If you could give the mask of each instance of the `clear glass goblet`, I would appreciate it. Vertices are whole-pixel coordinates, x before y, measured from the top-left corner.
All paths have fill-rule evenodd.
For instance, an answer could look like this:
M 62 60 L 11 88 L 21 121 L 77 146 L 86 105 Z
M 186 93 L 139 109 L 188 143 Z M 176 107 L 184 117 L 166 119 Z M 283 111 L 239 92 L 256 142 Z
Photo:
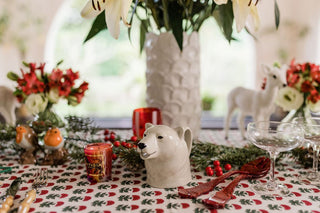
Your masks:
M 313 118 L 309 118 L 305 119 L 305 121 L 302 126 L 304 130 L 304 136 L 306 143 L 309 143 L 313 149 L 313 164 L 312 171 L 308 172 L 304 175 L 300 175 L 299 178 L 301 181 L 307 184 L 311 184 L 313 185 L 320 186 L 320 175 L 318 171 L 319 156 L 320 144 L 320 117 L 311 117 Z
M 304 133 L 302 129 L 297 125 L 292 123 L 272 121 L 262 121 L 258 122 L 252 122 L 248 124 L 247 129 L 247 136 L 250 142 L 256 146 L 268 152 L 270 156 L 271 162 L 270 173 L 270 177 L 267 183 L 262 183 L 256 184 L 252 187 L 256 192 L 264 195 L 280 197 L 289 195 L 291 193 L 286 186 L 282 184 L 277 183 L 275 179 L 275 162 L 278 155 L 281 152 L 289 151 L 299 146 L 303 140 Z
M 293 117 L 292 123 L 296 124 L 297 125 L 304 130 L 304 126 L 306 122 L 307 124 L 307 119 L 304 117 L 295 117 L 294 119 Z M 309 140 L 306 140 L 304 139 L 301 145 L 302 146 L 307 149 L 309 149 L 311 146 L 311 144 Z

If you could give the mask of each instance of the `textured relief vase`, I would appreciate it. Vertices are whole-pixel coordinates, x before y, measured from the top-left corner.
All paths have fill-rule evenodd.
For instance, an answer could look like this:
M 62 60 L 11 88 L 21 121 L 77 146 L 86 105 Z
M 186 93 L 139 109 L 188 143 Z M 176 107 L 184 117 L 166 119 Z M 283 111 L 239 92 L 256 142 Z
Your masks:
M 158 35 L 151 33 L 147 34 L 145 47 L 147 58 L 147 69 L 146 73 L 147 91 L 146 102 L 149 107 L 156 107 L 160 109 L 162 114 L 162 123 L 174 128 L 180 126 L 188 126 L 192 131 L 194 138 L 197 138 L 201 127 L 201 108 L 200 85 L 200 49 L 198 33 L 194 32 L 190 35 L 184 34 L 183 51 L 181 52 L 174 37 L 171 33 L 162 33 Z

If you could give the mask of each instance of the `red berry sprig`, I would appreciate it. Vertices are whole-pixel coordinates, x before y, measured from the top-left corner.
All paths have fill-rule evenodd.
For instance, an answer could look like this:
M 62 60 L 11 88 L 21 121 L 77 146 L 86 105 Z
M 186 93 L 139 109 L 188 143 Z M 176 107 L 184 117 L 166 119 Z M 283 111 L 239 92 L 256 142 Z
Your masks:
M 207 166 L 205 170 L 207 175 L 209 176 L 213 176 L 214 172 L 215 171 L 211 168 L 213 167 L 208 166 L 208 168 Z
M 132 136 L 130 140 L 134 142 L 137 142 L 138 141 L 138 137 L 136 136 Z
M 216 160 L 214 162 L 213 160 L 213 165 L 216 167 L 220 166 L 220 161 Z
M 233 167 L 229 164 L 225 164 L 224 167 L 225 170 L 228 171 Z
M 213 163 L 214 169 L 212 169 L 213 168 L 209 166 L 206 168 L 206 172 L 208 176 L 212 176 L 213 175 L 213 173 L 218 177 L 223 175 L 223 171 L 228 171 L 231 170 L 232 166 L 229 164 L 225 164 L 223 168 L 225 169 L 223 170 L 222 167 L 219 165 L 221 165 L 219 160 L 214 160 Z M 208 173 L 211 174 L 212 174 L 212 175 L 208 175 Z M 208 171 L 211 169 L 212 171 Z

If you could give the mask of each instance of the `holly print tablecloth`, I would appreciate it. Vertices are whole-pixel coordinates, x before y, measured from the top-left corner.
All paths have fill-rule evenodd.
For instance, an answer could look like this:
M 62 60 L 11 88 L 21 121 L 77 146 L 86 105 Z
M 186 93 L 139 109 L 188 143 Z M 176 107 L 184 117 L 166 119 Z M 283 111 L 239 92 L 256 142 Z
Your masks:
M 292 192 L 290 196 L 281 198 L 272 198 L 259 195 L 254 192 L 251 187 L 256 181 L 266 181 L 266 178 L 255 180 L 244 180 L 238 185 L 234 194 L 234 198 L 228 202 L 225 209 L 215 210 L 209 210 L 202 204 L 201 200 L 208 197 L 212 194 L 228 184 L 232 180 L 229 179 L 217 186 L 213 192 L 209 194 L 200 196 L 198 199 L 181 199 L 177 193 L 177 188 L 159 189 L 150 187 L 146 182 L 146 171 L 131 172 L 122 166 L 120 161 L 116 161 L 113 165 L 112 172 L 112 181 L 94 184 L 90 184 L 86 178 L 85 165 L 73 162 L 69 162 L 64 165 L 56 167 L 47 167 L 49 170 L 49 180 L 47 186 L 40 189 L 34 202 L 31 207 L 30 212 L 146 212 L 217 212 L 245 212 L 249 213 L 266 212 L 299 212 L 303 213 L 312 212 L 320 212 L 320 187 L 310 185 L 306 185 L 299 182 L 296 176 L 301 173 L 308 172 L 293 162 L 283 162 L 276 168 L 276 176 L 278 181 L 284 183 Z M 8 187 L 13 180 L 18 177 L 22 177 L 25 182 L 22 185 L 15 198 L 14 207 L 18 207 L 19 204 L 23 199 L 27 191 L 31 189 L 31 184 L 35 170 L 40 166 L 26 165 L 19 165 L 17 162 L 18 158 L 15 153 L 0 153 L 0 164 L 3 166 L 9 166 L 13 167 L 13 171 L 9 173 L 0 174 L 0 196 L 4 195 Z M 209 180 L 215 177 L 208 177 L 202 172 L 193 171 L 193 181 L 184 187 L 190 187 Z M 202 136 L 206 133 L 207 138 L 203 140 L 217 142 L 222 135 L 222 131 L 210 131 L 206 132 L 202 132 Z M 246 142 L 236 141 L 238 137 L 238 132 L 231 132 L 231 139 L 227 143 L 231 145 L 239 145 Z

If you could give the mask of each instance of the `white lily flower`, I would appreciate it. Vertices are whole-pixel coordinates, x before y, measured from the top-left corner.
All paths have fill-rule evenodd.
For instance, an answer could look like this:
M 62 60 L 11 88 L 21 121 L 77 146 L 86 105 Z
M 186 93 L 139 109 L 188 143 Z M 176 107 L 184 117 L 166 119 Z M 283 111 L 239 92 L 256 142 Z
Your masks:
M 120 30 L 120 26 L 119 22 L 120 18 L 121 18 L 124 24 L 129 27 L 130 26 L 126 20 L 127 20 L 127 16 L 132 0 L 89 0 L 81 12 L 81 16 L 85 18 L 92 18 L 98 16 L 101 12 L 105 11 L 105 18 L 108 29 L 109 30 L 111 35 L 116 39 L 119 37 Z
M 251 15 L 253 17 L 255 28 L 256 29 L 258 28 L 260 24 L 260 20 L 257 9 L 253 0 L 232 0 L 233 2 L 233 11 L 236 22 L 236 27 L 238 32 L 240 32 L 245 25 L 248 17 L 248 15 Z M 255 0 L 257 1 L 259 0 Z

